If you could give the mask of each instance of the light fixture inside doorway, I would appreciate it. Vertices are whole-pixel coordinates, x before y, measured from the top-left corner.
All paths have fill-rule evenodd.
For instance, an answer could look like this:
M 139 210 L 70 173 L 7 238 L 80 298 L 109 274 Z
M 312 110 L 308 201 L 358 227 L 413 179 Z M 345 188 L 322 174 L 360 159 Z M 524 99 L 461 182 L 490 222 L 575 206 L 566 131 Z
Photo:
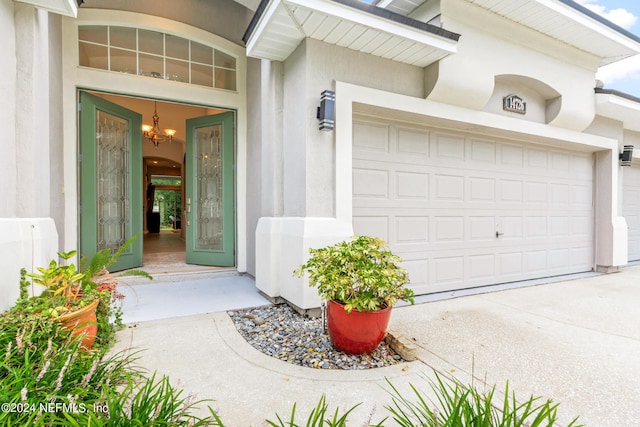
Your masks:
M 167 140 L 172 143 L 172 137 L 176 134 L 176 130 L 168 128 L 161 131 L 158 124 L 159 122 L 159 117 L 157 111 L 157 102 L 155 102 L 154 105 L 153 126 L 147 125 L 143 125 L 142 128 L 144 136 L 151 141 L 156 149 L 157 149 L 160 142 L 163 142 Z

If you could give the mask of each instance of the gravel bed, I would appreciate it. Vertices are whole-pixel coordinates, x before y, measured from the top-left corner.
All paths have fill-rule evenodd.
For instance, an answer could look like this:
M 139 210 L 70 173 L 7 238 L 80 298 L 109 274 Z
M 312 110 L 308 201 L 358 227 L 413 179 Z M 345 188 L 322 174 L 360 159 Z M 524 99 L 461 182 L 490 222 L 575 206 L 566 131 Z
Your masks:
M 238 331 L 252 346 L 265 354 L 290 363 L 306 367 L 321 369 L 361 370 L 395 365 L 405 361 L 383 341 L 373 353 L 361 355 L 350 355 L 334 349 L 330 342 L 329 335 L 323 331 L 322 318 L 312 319 L 301 315 L 285 304 L 281 304 L 251 309 L 228 312 Z

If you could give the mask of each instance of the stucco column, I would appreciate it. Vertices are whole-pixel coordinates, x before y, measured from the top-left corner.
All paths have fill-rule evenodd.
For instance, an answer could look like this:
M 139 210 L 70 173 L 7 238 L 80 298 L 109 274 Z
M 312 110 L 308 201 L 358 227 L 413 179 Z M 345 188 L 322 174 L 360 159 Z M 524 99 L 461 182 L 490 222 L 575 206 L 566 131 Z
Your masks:
M 16 217 L 49 217 L 50 189 L 49 145 L 50 141 L 49 102 L 49 64 L 48 13 L 21 3 L 15 3 L 16 77 L 15 139 L 16 190 Z
M 51 76 L 48 64 L 50 46 L 48 36 L 49 14 L 22 3 L 0 0 L 0 35 L 2 39 L 4 58 L 3 67 L 5 71 L 0 86 L 3 101 L 0 105 L 0 111 L 7 124 L 0 147 L 2 154 L 0 165 L 0 177 L 3 187 L 3 199 L 0 205 L 0 311 L 10 308 L 18 296 L 21 267 L 33 272 L 37 267 L 47 265 L 50 260 L 55 258 L 58 246 L 58 234 L 53 220 L 49 218 L 50 196 L 49 154 L 50 132 L 49 112 L 50 108 L 49 84 Z
M 619 266 L 627 265 L 627 224 L 625 219 L 618 215 L 618 185 L 619 165 L 617 149 L 598 151 L 595 155 L 595 216 L 596 220 L 595 231 L 596 235 L 595 242 L 595 262 L 597 270 L 607 272 L 616 271 Z
M 261 135 L 263 153 L 267 155 L 262 164 L 263 187 L 269 182 L 277 188 L 269 189 L 267 196 L 273 200 L 263 200 L 263 211 L 265 215 L 259 220 L 256 231 L 256 287 L 271 298 L 282 297 L 301 310 L 313 309 L 321 304 L 316 290 L 309 287 L 307 279 L 300 279 L 293 276 L 293 271 L 309 258 L 309 248 L 318 248 L 349 238 L 353 232 L 351 223 L 336 219 L 335 204 L 336 185 L 335 152 L 335 133 L 319 131 L 315 112 L 323 89 L 333 89 L 332 84 L 320 84 L 308 76 L 312 68 L 308 54 L 309 45 L 303 42 L 285 62 L 282 69 L 285 77 L 282 81 L 281 120 L 278 107 L 279 81 L 272 73 L 281 73 L 280 65 L 263 66 L 261 95 L 268 97 L 263 100 L 273 111 L 275 129 L 264 127 L 268 131 Z M 277 191 L 281 185 L 282 193 Z
M 3 47 L 3 68 L 5 69 L 0 80 L 0 92 L 3 98 L 0 104 L 0 113 L 4 120 L 6 125 L 3 129 L 3 136 L 0 140 L 0 150 L 2 154 L 0 158 L 0 179 L 3 185 L 3 201 L 0 205 L 0 218 L 12 217 L 16 215 L 17 192 L 16 187 L 17 182 L 16 153 L 16 114 L 16 72 L 16 54 L 14 14 L 14 2 L 10 0 L 0 0 L 0 35 Z

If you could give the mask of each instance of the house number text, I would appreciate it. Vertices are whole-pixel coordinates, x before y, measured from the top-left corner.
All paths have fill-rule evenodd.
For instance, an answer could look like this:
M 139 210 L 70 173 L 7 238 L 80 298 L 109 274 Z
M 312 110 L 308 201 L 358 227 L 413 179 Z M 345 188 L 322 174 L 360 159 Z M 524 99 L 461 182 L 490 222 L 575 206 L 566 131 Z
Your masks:
M 504 96 L 503 101 L 503 110 L 517 113 L 522 114 L 526 114 L 526 103 L 523 99 L 516 95 L 512 95 Z

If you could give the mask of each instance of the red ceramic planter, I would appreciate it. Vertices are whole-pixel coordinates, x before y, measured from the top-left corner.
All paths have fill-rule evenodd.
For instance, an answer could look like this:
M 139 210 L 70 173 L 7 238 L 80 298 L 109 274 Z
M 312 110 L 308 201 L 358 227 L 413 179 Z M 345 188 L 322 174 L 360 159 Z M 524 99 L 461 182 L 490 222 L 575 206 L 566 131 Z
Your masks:
M 355 309 L 348 313 L 344 310 L 344 306 L 334 301 L 329 301 L 327 305 L 327 325 L 330 338 L 335 348 L 346 353 L 355 354 L 371 353 L 376 349 L 386 334 L 387 328 L 391 313 L 391 307 L 376 311 L 359 311 Z

